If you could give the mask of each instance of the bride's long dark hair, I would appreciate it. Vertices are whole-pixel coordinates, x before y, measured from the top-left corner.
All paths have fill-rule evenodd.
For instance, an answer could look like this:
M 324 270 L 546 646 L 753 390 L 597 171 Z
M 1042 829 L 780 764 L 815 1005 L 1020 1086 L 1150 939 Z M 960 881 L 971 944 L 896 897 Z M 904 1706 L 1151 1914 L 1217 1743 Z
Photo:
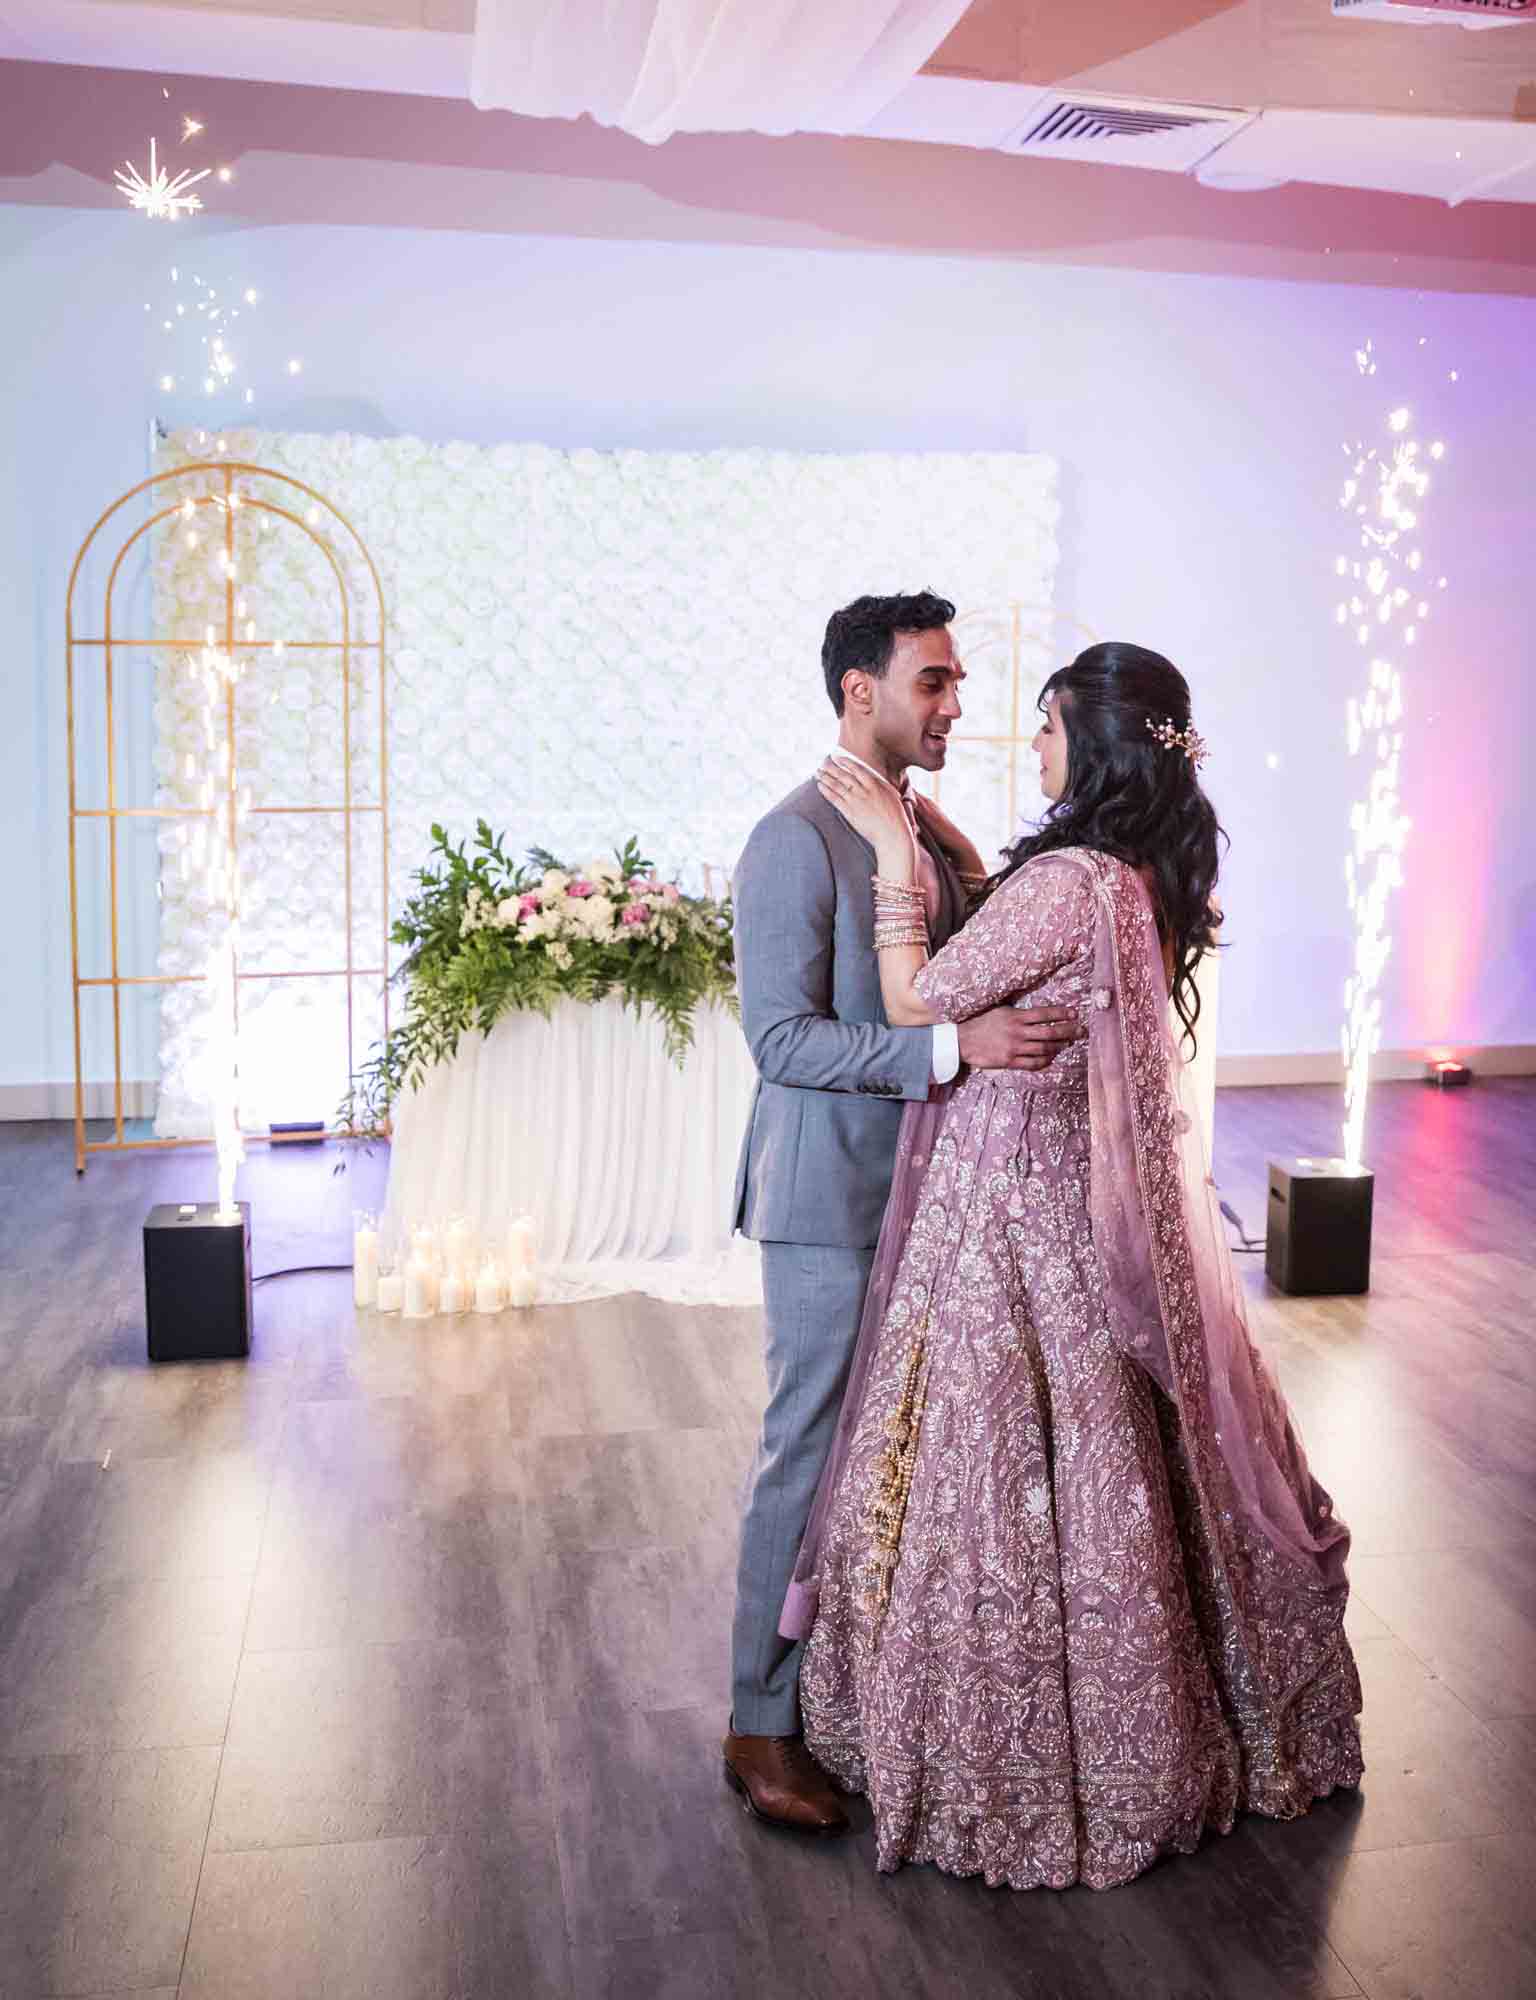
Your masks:
M 1112 642 L 1093 645 L 1046 681 L 1037 700 L 1042 713 L 1056 695 L 1068 751 L 1067 784 L 1037 827 L 1007 850 L 1006 865 L 987 883 L 988 894 L 1036 855 L 1070 847 L 1086 847 L 1113 855 L 1149 874 L 1160 933 L 1172 950 L 1172 1002 L 1192 1050 L 1201 1006 L 1193 975 L 1203 955 L 1216 948 L 1219 917 L 1211 905 L 1218 871 L 1218 845 L 1227 839 L 1184 749 L 1165 745 L 1148 726 L 1170 722 L 1179 733 L 1191 727 L 1191 703 L 1187 681 L 1168 659 L 1136 644 Z

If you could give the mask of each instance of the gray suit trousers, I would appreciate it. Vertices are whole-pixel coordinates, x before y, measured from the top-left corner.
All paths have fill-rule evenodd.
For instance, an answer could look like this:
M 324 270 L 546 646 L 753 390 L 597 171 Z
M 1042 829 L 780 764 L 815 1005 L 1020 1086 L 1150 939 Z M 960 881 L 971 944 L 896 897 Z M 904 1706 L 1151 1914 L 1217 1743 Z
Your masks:
M 768 1398 L 743 1517 L 732 1647 L 732 1713 L 735 1730 L 750 1734 L 783 1735 L 799 1732 L 798 1676 L 803 1643 L 782 1638 L 776 1627 L 840 1412 L 875 1249 L 766 1241 L 761 1244 L 765 1306 Z

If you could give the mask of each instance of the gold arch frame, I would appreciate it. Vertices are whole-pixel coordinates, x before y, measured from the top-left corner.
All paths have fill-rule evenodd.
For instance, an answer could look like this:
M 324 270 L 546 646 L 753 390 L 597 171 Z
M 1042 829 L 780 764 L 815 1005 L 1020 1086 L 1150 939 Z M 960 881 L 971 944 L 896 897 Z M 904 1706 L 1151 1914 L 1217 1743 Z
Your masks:
M 284 650 L 339 652 L 341 673 L 343 802 L 252 806 L 250 816 L 310 814 L 343 816 L 345 966 L 331 969 L 235 969 L 236 1009 L 241 981 L 345 977 L 348 1077 L 355 1073 L 354 982 L 361 977 L 381 979 L 384 1033 L 388 1035 L 389 841 L 385 610 L 382 583 L 369 549 L 349 519 L 320 491 L 286 473 L 245 460 L 196 460 L 152 475 L 120 495 L 100 514 L 75 553 L 66 594 L 66 714 L 69 831 L 68 848 L 74 1053 L 76 1173 L 83 1173 L 89 1154 L 210 1144 L 213 1137 L 129 1139 L 125 1135 L 122 1060 L 122 988 L 143 985 L 205 984 L 207 974 L 124 975 L 120 972 L 118 910 L 118 822 L 124 819 L 195 820 L 226 812 L 231 848 L 237 847 L 238 767 L 233 683 L 225 694 L 228 766 L 225 794 L 210 806 L 121 806 L 117 803 L 114 655 L 130 651 L 201 650 L 206 636 L 124 637 L 113 630 L 113 596 L 124 560 L 145 535 L 182 512 L 186 498 L 223 514 L 225 566 L 222 649 L 230 659 Z M 237 514 L 271 514 L 297 528 L 326 557 L 336 589 L 341 636 L 322 640 L 242 639 L 236 629 L 235 539 Z M 107 821 L 111 971 L 106 977 L 81 978 L 76 834 L 80 821 Z M 87 1141 L 81 1019 L 82 991 L 111 988 L 113 1048 L 113 1138 Z M 76 654 L 99 651 L 104 663 L 106 806 L 82 807 L 79 802 L 75 708 Z M 380 817 L 383 929 L 377 966 L 354 963 L 353 888 L 353 819 L 358 814 Z M 367 568 L 378 636 L 358 637 L 344 568 L 331 541 L 293 509 L 235 488 L 237 475 L 301 493 L 338 523 Z M 378 802 L 358 803 L 353 800 L 352 661 L 359 652 L 378 653 Z M 76 632 L 79 575 L 101 532 L 119 511 L 147 493 L 151 511 L 117 547 L 106 579 L 101 634 L 84 636 Z M 161 491 L 191 481 L 200 489 L 163 506 Z M 216 491 L 203 490 L 210 474 L 219 483 Z
M 950 733 L 951 745 L 979 744 L 1007 746 L 1008 838 L 1013 838 L 1018 826 L 1018 773 L 1021 748 L 1031 740 L 1035 729 L 1021 730 L 1025 717 L 1022 681 L 1022 647 L 1027 620 L 1034 619 L 1040 623 L 1074 631 L 1086 645 L 1097 643 L 1098 636 L 1089 625 L 1053 606 L 1012 599 L 1005 606 L 964 612 L 953 623 L 963 660 L 974 659 L 979 651 L 1006 640 L 1009 651 L 1009 729 L 1001 734 L 974 734 L 961 728 Z M 966 637 L 986 620 L 998 628 L 978 643 L 967 647 Z M 932 794 L 940 802 L 943 772 L 936 774 Z

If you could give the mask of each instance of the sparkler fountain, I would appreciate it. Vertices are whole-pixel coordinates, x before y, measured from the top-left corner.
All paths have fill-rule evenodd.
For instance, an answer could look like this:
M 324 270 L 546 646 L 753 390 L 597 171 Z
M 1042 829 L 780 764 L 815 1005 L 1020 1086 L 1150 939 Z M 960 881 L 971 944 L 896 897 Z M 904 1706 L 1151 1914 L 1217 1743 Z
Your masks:
M 203 763 L 188 750 L 184 776 L 195 792 L 200 817 L 179 859 L 185 873 L 200 872 L 210 933 L 207 966 L 208 1013 L 206 1070 L 218 1169 L 218 1204 L 163 1204 L 152 1210 L 144 1229 L 149 1352 L 152 1360 L 239 1357 L 249 1352 L 251 1297 L 249 1210 L 234 1199 L 236 1172 L 246 1153 L 239 1121 L 238 957 L 240 896 L 238 827 L 249 807 L 248 795 L 237 793 L 234 760 L 234 700 L 240 669 L 228 652 L 217 645 L 210 625 L 202 649 L 183 663 L 199 682 Z M 236 572 L 227 539 L 220 565 L 232 607 Z M 254 641 L 255 624 L 246 624 L 246 637 Z
M 1405 703 L 1401 658 L 1414 647 L 1432 606 L 1423 592 L 1420 512 L 1431 485 L 1430 465 L 1444 457 L 1444 443 L 1420 444 L 1408 405 L 1390 408 L 1378 443 L 1357 440 L 1342 446 L 1350 465 L 1337 503 L 1355 528 L 1355 547 L 1337 556 L 1334 570 L 1348 594 L 1337 603 L 1335 617 L 1367 659 L 1364 687 L 1347 699 L 1346 736 L 1350 757 L 1370 760 L 1364 788 L 1350 810 L 1350 848 L 1345 858 L 1346 893 L 1354 932 L 1351 969 L 1346 980 L 1341 1044 L 1345 1078 L 1341 1157 L 1270 1161 L 1266 1271 L 1279 1289 L 1304 1295 L 1368 1290 L 1374 1178 L 1364 1164 L 1364 1135 L 1372 1062 L 1381 1044 L 1381 983 L 1391 954 L 1389 903 L 1404 879 L 1402 861 L 1411 822 L 1402 810 L 1400 781 Z M 1360 376 L 1374 379 L 1378 363 L 1369 340 L 1354 356 Z
M 227 720 L 240 670 L 227 654 L 213 646 L 211 634 L 200 655 L 186 663 L 203 680 L 203 731 L 211 771 L 219 769 L 223 784 L 216 787 L 212 774 L 204 779 L 202 803 L 209 816 L 200 833 L 206 836 L 202 858 L 205 893 L 214 930 L 209 953 L 208 976 L 210 996 L 208 1071 L 219 1189 L 217 1221 L 230 1224 L 241 1219 L 233 1197 L 236 1172 L 245 1155 L 238 1115 L 239 1069 L 237 972 L 239 897 L 237 824 L 245 801 L 236 795 L 232 765 L 233 730 L 226 726 L 221 744 L 218 723 Z
M 251 1315 L 250 1221 L 248 1208 L 235 1200 L 235 1176 L 245 1153 L 239 1118 L 239 824 L 250 807 L 248 795 L 236 795 L 235 688 L 241 671 L 231 655 L 236 607 L 234 524 L 240 497 L 227 484 L 224 494 L 185 499 L 177 527 L 194 549 L 200 540 L 195 523 L 199 504 L 224 511 L 221 581 L 226 607 L 225 645 L 219 647 L 210 624 L 201 650 L 184 661 L 201 686 L 202 763 L 188 751 L 184 779 L 196 791 L 196 831 L 182 841 L 179 863 L 184 877 L 199 872 L 209 936 L 206 983 L 209 1000 L 205 1070 L 218 1165 L 218 1204 L 157 1205 L 143 1228 L 150 1358 L 238 1356 L 248 1352 Z M 252 285 L 239 288 L 239 301 L 191 273 L 191 292 L 143 305 L 182 356 L 179 369 L 163 355 L 154 371 L 162 393 L 174 392 L 179 376 L 200 376 L 205 397 L 238 395 L 248 407 L 256 391 L 234 382 L 240 366 L 229 344 L 235 321 L 261 297 Z M 130 206 L 152 222 L 181 220 L 203 209 L 197 186 L 213 176 L 221 186 L 232 182 L 234 168 L 191 165 L 174 171 L 160 161 L 157 136 L 150 136 L 148 174 L 127 162 L 116 174 L 118 188 Z M 202 119 L 182 113 L 180 143 L 186 146 L 206 133 Z M 181 288 L 181 268 L 170 266 L 170 285 Z M 303 367 L 297 356 L 286 364 L 291 376 Z M 255 643 L 255 626 L 247 622 L 244 640 Z M 228 447 L 222 436 L 212 446 L 221 455 Z
M 1349 755 L 1372 759 L 1364 791 L 1350 812 L 1351 848 L 1345 863 L 1347 899 L 1354 926 L 1353 965 L 1344 990 L 1345 1019 L 1341 1035 L 1346 1091 L 1341 1155 L 1350 1169 L 1361 1170 L 1371 1065 L 1381 1041 L 1381 982 L 1392 948 L 1387 916 L 1393 891 L 1403 883 L 1402 859 L 1411 823 L 1401 809 L 1400 781 L 1403 705 L 1402 673 L 1394 653 L 1413 648 L 1432 607 L 1422 592 L 1423 551 L 1418 536 L 1421 504 L 1431 488 L 1430 464 L 1443 458 L 1446 446 L 1438 439 L 1425 450 L 1413 432 L 1413 411 L 1403 405 L 1390 410 L 1381 444 L 1345 446 L 1352 468 L 1341 489 L 1340 505 L 1358 525 L 1357 549 L 1336 559 L 1336 574 L 1354 588 L 1335 610 L 1338 625 L 1353 628 L 1355 643 L 1370 656 L 1365 687 L 1347 701 L 1346 724 Z M 1357 368 L 1367 378 L 1377 371 L 1370 342 L 1356 353 Z

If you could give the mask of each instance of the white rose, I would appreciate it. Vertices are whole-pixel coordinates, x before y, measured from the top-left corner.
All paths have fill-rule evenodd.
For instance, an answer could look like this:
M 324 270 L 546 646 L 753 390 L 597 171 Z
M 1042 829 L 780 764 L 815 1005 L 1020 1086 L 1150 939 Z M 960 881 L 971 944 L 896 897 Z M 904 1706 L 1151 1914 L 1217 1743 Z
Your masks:
M 509 896 L 500 900 L 496 906 L 495 919 L 496 927 L 504 929 L 517 925 L 519 913 L 519 899 L 515 896 Z
M 595 936 L 603 936 L 611 933 L 615 917 L 615 905 L 607 895 L 598 894 L 583 900 L 578 905 L 579 918 L 583 928 Z
M 570 877 L 565 871 L 552 868 L 546 870 L 542 876 L 541 887 L 544 896 L 551 899 L 563 897 L 569 885 Z
M 621 871 L 613 860 L 593 860 L 586 863 L 583 872 L 587 879 L 596 885 L 617 885 L 622 879 Z

